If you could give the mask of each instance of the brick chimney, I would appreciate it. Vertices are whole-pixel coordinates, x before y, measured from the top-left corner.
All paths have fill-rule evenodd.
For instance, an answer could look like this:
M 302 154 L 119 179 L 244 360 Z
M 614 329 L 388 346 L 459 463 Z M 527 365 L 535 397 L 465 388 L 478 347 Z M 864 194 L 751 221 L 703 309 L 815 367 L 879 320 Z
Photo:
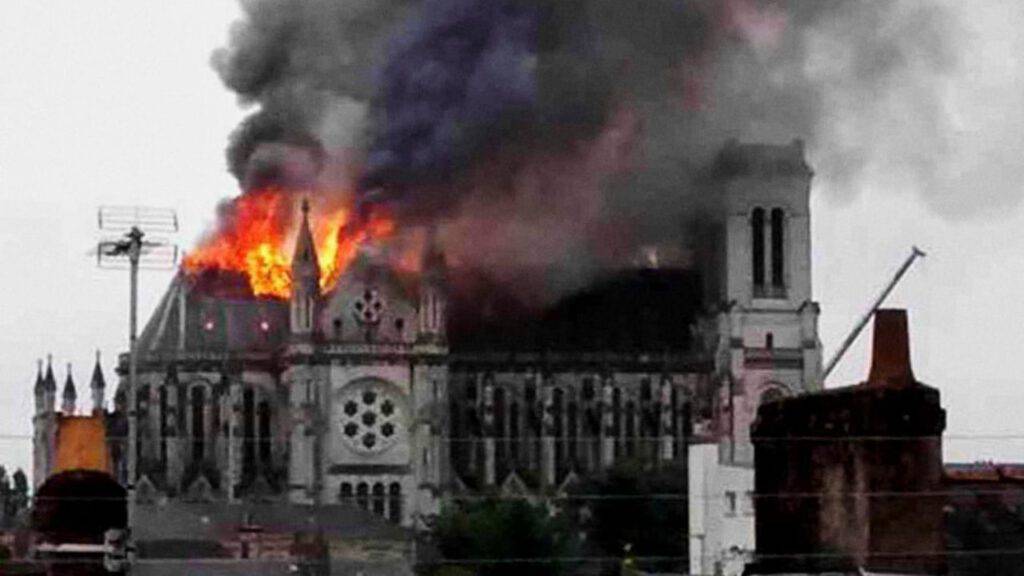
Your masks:
M 903 309 L 880 309 L 875 312 L 872 360 L 867 386 L 905 387 L 916 384 L 911 365 L 909 343 L 907 312 Z

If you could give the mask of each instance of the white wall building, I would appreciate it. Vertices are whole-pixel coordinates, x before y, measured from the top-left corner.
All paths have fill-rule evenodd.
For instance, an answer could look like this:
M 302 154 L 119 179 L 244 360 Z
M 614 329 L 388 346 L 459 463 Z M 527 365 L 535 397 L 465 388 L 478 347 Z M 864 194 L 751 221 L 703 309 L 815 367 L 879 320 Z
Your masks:
M 689 546 L 691 575 L 741 576 L 746 562 L 751 560 L 755 547 L 755 534 L 753 501 L 754 471 L 752 466 L 719 462 L 719 445 L 712 443 L 691 445 L 689 452 Z

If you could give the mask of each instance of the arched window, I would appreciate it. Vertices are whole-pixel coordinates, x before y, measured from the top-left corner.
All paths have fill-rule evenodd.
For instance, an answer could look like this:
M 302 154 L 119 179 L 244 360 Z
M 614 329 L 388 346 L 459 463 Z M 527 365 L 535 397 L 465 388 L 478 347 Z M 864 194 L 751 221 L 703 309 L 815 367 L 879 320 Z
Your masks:
M 510 403 L 509 410 L 509 455 L 510 463 L 513 468 L 517 466 L 519 457 L 519 437 L 521 433 L 519 403 L 514 400 Z
M 637 441 L 637 433 L 635 423 L 635 403 L 631 400 L 626 402 L 625 412 L 626 424 L 625 436 L 626 440 L 626 452 L 627 456 L 631 457 L 635 455 L 635 445 Z
M 256 433 L 255 410 L 255 392 L 251 389 L 246 389 L 243 394 L 243 424 L 242 428 L 243 440 L 243 476 L 249 476 L 255 473 L 256 455 L 256 450 L 255 439 Z
M 167 443 L 169 412 L 169 401 L 167 385 L 164 385 L 159 388 L 160 438 L 160 460 L 163 464 L 167 462 Z
M 493 434 L 497 439 L 496 446 L 496 468 L 499 477 L 503 477 L 505 472 L 508 456 L 508 441 L 506 429 L 506 395 L 504 389 L 499 386 L 494 389 L 493 397 L 494 401 Z
M 205 440 L 205 390 L 202 386 L 197 386 L 192 389 L 191 405 L 192 415 L 192 438 L 193 442 L 192 457 L 193 461 L 200 461 L 204 458 Z
M 771 211 L 771 278 L 773 288 L 784 288 L 784 230 L 785 226 L 783 209 L 776 208 Z
M 756 290 L 764 288 L 765 280 L 765 240 L 764 236 L 765 220 L 765 210 L 759 207 L 754 209 L 751 218 L 752 240 L 752 261 L 753 283 Z
M 347 482 L 343 482 L 340 486 L 339 493 L 339 502 L 344 503 L 348 503 L 352 501 L 353 495 L 353 487 L 351 483 Z
M 360 482 L 356 488 L 356 502 L 359 507 L 364 510 L 369 510 L 369 488 L 368 484 L 364 482 Z
M 373 487 L 373 510 L 374 514 L 383 517 L 385 513 L 385 486 L 381 483 L 375 483 Z
M 263 401 L 259 403 L 258 412 L 259 455 L 261 463 L 265 465 L 270 464 L 272 448 L 272 436 L 271 409 L 268 401 Z
M 390 484 L 389 489 L 389 496 L 388 517 L 393 523 L 400 524 L 402 519 L 402 500 L 401 487 L 399 483 L 395 482 Z

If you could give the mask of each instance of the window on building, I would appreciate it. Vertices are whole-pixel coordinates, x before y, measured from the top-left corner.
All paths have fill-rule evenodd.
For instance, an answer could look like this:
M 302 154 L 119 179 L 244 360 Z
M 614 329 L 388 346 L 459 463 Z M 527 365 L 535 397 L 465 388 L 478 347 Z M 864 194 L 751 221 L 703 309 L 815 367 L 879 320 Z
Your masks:
M 159 390 L 159 394 L 160 430 L 160 460 L 163 464 L 167 462 L 167 438 L 169 417 L 168 394 L 168 390 L 166 386 L 161 386 Z
M 402 500 L 401 487 L 399 483 L 395 482 L 390 484 L 389 489 L 389 496 L 388 517 L 393 523 L 400 524 L 402 519 Z
M 259 403 L 258 412 L 259 455 L 260 461 L 265 465 L 269 465 L 271 460 L 272 446 L 272 433 L 271 410 L 269 403 L 264 401 Z
M 202 461 L 204 457 L 205 441 L 205 388 L 198 386 L 192 389 L 191 407 L 192 413 L 192 438 L 193 442 L 192 453 L 192 457 L 193 461 Z
M 765 240 L 764 236 L 765 220 L 765 210 L 759 207 L 754 209 L 751 217 L 752 239 L 752 261 L 753 283 L 756 291 L 763 288 L 765 283 Z
M 733 491 L 725 491 L 725 516 L 735 516 L 737 511 L 737 493 Z
M 752 491 L 746 491 L 744 494 L 742 513 L 745 516 L 754 516 L 754 495 Z
M 361 509 L 368 510 L 369 508 L 369 488 L 368 484 L 364 482 L 360 482 L 356 488 L 356 503 Z
M 771 263 L 772 267 L 771 274 L 772 287 L 776 289 L 784 289 L 784 233 L 785 223 L 783 210 L 779 208 L 774 208 L 771 213 Z
M 385 513 L 386 504 L 385 503 L 385 486 L 381 483 L 375 483 L 372 490 L 373 494 L 373 503 L 372 507 L 374 514 L 383 517 Z
M 351 483 L 347 482 L 343 482 L 340 486 L 339 493 L 339 502 L 344 503 L 348 503 L 352 501 L 353 495 L 353 487 Z
M 251 389 L 246 389 L 243 394 L 243 425 L 242 429 L 243 439 L 243 476 L 248 477 L 255 473 L 256 459 L 256 452 L 255 437 L 256 433 L 255 410 L 255 392 Z
M 767 332 L 765 336 L 765 348 L 769 350 L 773 349 L 774 345 L 774 336 L 772 332 Z

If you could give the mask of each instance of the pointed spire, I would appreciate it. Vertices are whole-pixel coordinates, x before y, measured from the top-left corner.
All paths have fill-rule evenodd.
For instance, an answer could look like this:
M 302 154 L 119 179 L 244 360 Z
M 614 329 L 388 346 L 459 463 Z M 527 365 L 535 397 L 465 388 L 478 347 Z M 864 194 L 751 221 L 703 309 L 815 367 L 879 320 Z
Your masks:
M 296 242 L 293 258 L 293 269 L 302 266 L 308 270 L 316 272 L 317 277 L 319 277 L 319 268 L 315 244 L 311 230 L 309 219 L 310 206 L 307 198 L 303 198 L 301 206 L 302 214 L 302 221 Z
M 93 372 L 90 383 L 90 389 L 105 389 L 105 380 L 101 364 L 101 354 L 100 350 L 96 350 L 96 359 Z
M 103 413 L 104 409 L 105 395 L 105 380 L 101 364 L 101 354 L 99 350 L 96 351 L 96 361 L 90 383 L 92 406 L 92 414 L 95 416 Z
M 67 363 L 67 375 L 63 389 L 61 411 L 66 415 L 71 415 L 75 413 L 76 407 L 77 394 L 73 380 L 71 363 Z
M 51 392 L 56 392 L 56 381 L 53 373 L 52 364 L 52 354 L 47 354 L 47 366 L 43 384 L 44 390 Z
M 43 361 L 41 358 L 37 360 L 37 375 L 34 386 L 34 393 L 38 395 L 44 393 L 43 366 Z

